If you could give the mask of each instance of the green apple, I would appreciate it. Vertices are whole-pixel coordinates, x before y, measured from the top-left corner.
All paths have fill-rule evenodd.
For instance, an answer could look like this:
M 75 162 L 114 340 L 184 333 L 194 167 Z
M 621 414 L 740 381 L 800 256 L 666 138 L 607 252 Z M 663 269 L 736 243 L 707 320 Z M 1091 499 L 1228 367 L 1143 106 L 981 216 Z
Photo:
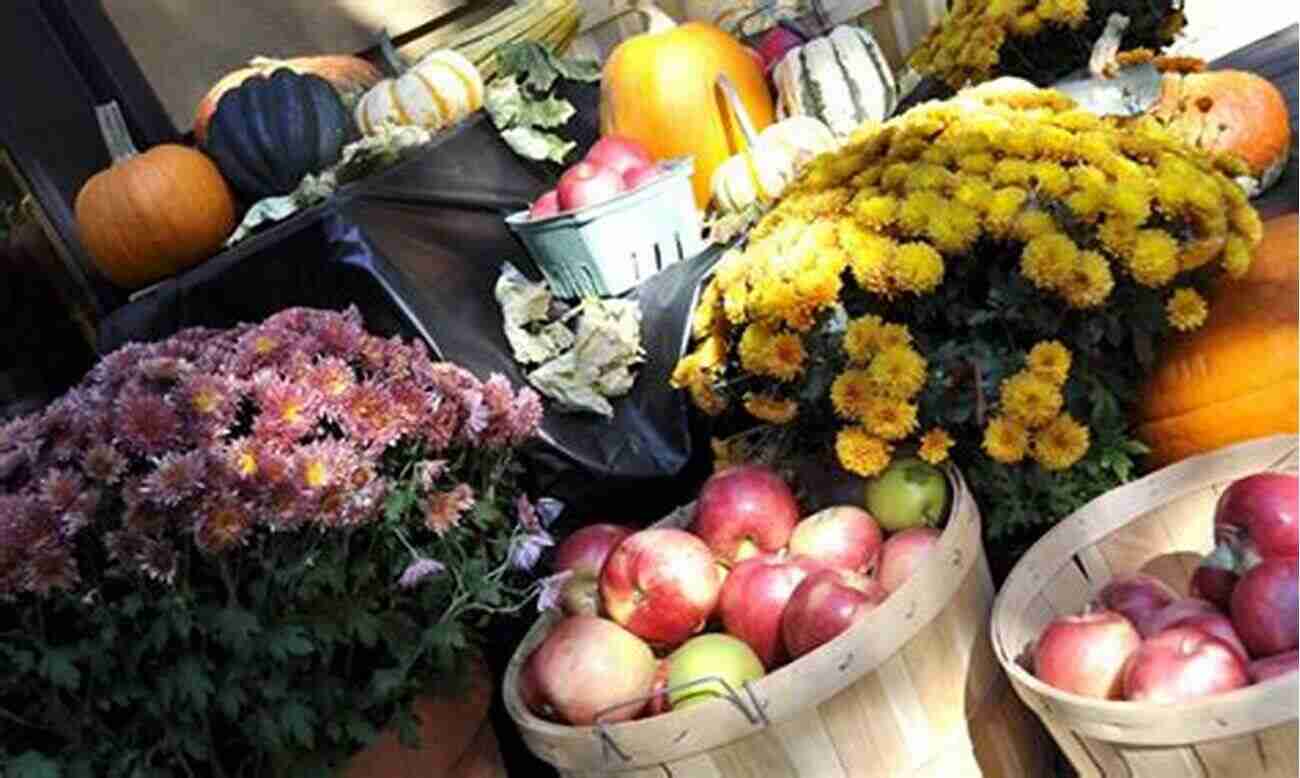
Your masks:
M 891 463 L 884 472 L 868 481 L 865 491 L 866 508 L 884 530 L 892 532 L 924 526 L 937 527 L 944 518 L 949 496 L 949 486 L 943 471 L 916 458 L 903 458 Z
M 708 633 L 691 638 L 670 655 L 667 685 L 669 689 L 694 680 L 714 676 L 722 678 L 738 693 L 744 683 L 764 676 L 764 667 L 758 656 L 747 643 L 731 635 L 720 633 Z M 726 688 L 717 680 L 697 684 L 669 692 L 669 703 L 674 710 L 714 698 L 727 696 Z

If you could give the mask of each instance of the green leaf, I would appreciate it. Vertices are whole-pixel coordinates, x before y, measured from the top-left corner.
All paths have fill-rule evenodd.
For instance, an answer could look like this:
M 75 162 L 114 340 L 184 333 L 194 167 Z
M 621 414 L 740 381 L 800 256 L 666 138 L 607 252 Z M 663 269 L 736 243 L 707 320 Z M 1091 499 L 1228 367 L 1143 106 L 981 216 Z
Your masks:
M 299 702 L 291 701 L 279 709 L 278 716 L 284 731 L 294 740 L 307 749 L 314 748 L 316 715 L 314 711 Z
M 566 158 L 577 144 L 563 139 L 557 135 L 541 131 L 528 127 L 512 127 L 501 132 L 502 137 L 513 151 L 528 159 L 547 160 L 560 164 L 564 163 Z
M 10 762 L 5 774 L 5 778 L 62 778 L 63 774 L 58 763 L 34 751 L 26 751 Z
M 242 687 L 238 683 L 227 681 L 216 691 L 215 702 L 217 706 L 227 718 L 233 720 L 237 719 L 241 710 L 247 701 L 247 695 Z
M 518 84 L 514 79 L 506 78 L 500 78 L 493 81 L 486 90 L 484 98 L 484 107 L 492 121 L 498 130 L 503 130 L 515 124 L 523 110 L 524 98 Z
M 540 92 L 549 91 L 559 73 L 545 47 L 535 41 L 524 41 L 512 42 L 498 48 L 496 54 L 499 76 L 523 76 L 528 87 Z
M 213 619 L 213 625 L 216 631 L 216 637 L 219 643 L 233 650 L 240 650 L 246 648 L 253 638 L 261 630 L 260 625 L 256 614 L 251 611 L 239 608 L 227 607 L 217 612 Z
M 563 126 L 576 112 L 572 104 L 565 100 L 553 97 L 548 97 L 540 100 L 523 102 L 519 107 L 515 120 L 518 125 L 546 128 L 553 128 Z
M 370 612 L 358 610 L 351 615 L 349 622 L 349 631 L 363 646 L 373 647 L 379 639 L 382 626 L 381 620 Z
M 286 661 L 289 657 L 304 656 L 309 655 L 315 650 L 315 646 L 309 638 L 304 627 L 297 625 L 289 625 L 280 628 L 274 633 L 268 646 L 268 651 L 274 659 L 281 662 Z
M 364 744 L 369 744 L 375 739 L 378 733 L 375 727 L 367 721 L 354 713 L 344 722 L 344 727 L 347 735 L 357 742 Z
M 570 80 L 591 83 L 599 81 L 602 75 L 601 63 L 593 59 L 569 58 L 560 58 L 554 52 L 547 50 L 547 59 L 550 66 L 562 77 Z
M 215 688 L 202 660 L 195 656 L 186 656 L 177 663 L 174 672 L 174 683 L 180 699 L 184 700 L 188 699 L 196 709 L 205 707 L 214 692 Z
M 75 690 L 80 684 L 81 674 L 74 662 L 75 657 L 72 651 L 68 649 L 54 649 L 47 652 L 42 658 L 38 673 L 56 687 L 71 690 Z

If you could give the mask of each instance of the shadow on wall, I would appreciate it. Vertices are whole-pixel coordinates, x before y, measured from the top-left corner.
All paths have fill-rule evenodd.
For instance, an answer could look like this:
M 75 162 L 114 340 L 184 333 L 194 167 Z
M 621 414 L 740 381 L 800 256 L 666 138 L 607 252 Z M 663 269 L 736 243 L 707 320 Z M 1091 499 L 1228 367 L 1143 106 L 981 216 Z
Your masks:
M 381 27 L 395 33 L 412 28 L 466 2 L 477 3 L 482 0 L 260 0 L 100 0 L 178 128 L 183 132 L 191 124 L 195 106 L 216 79 L 255 56 L 283 57 L 324 53 L 351 53 L 372 45 Z

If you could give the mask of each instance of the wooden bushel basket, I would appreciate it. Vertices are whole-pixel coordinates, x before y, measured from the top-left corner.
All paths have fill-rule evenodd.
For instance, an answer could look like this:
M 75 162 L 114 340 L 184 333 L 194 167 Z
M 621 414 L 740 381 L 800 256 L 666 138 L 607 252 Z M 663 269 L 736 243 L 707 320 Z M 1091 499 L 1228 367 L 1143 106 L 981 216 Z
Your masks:
M 1043 627 L 1058 615 L 1080 612 L 1093 593 L 1114 576 L 1140 571 L 1158 576 L 1185 593 L 1199 556 L 1213 548 L 1213 513 L 1218 496 L 1229 483 L 1252 473 L 1269 470 L 1297 470 L 1297 437 L 1277 436 L 1240 444 L 1182 461 L 1099 497 L 1054 527 L 1017 563 L 998 597 L 993 614 L 993 642 L 997 655 L 1020 697 L 1037 713 L 1082 777 L 1121 776 L 1136 778 L 1270 778 L 1297 775 L 1297 720 L 1300 713 L 1300 674 L 1294 673 L 1220 695 L 1175 705 L 1089 699 L 1064 692 L 1039 681 L 1020 662 Z
M 521 665 L 559 619 L 555 614 L 543 615 L 518 648 L 506 672 L 503 692 L 507 708 L 530 750 L 568 776 L 618 776 L 625 778 L 720 778 L 760 776 L 767 778 L 969 777 L 1022 778 L 1046 774 L 1047 741 L 1039 726 L 1013 695 L 994 658 L 987 631 L 994 590 L 980 541 L 980 513 L 959 474 L 952 472 L 953 512 L 936 548 L 902 587 L 869 615 L 831 642 L 737 691 L 735 699 L 716 699 L 650 718 L 604 726 L 570 727 L 535 717 L 521 702 L 518 690 Z M 686 527 L 692 519 L 693 505 L 687 505 L 659 522 L 663 526 Z

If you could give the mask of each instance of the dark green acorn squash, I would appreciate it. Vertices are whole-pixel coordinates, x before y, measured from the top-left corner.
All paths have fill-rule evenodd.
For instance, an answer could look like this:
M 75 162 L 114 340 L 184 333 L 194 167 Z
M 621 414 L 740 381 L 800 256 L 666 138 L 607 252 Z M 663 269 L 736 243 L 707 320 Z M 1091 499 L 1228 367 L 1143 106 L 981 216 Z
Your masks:
M 234 189 L 249 202 L 271 196 L 284 195 L 294 190 L 306 174 L 320 171 L 338 160 L 344 146 L 359 137 L 353 117 L 343 104 L 336 90 L 323 78 L 282 68 L 265 77 L 253 76 L 221 97 L 208 129 L 205 148 Z

